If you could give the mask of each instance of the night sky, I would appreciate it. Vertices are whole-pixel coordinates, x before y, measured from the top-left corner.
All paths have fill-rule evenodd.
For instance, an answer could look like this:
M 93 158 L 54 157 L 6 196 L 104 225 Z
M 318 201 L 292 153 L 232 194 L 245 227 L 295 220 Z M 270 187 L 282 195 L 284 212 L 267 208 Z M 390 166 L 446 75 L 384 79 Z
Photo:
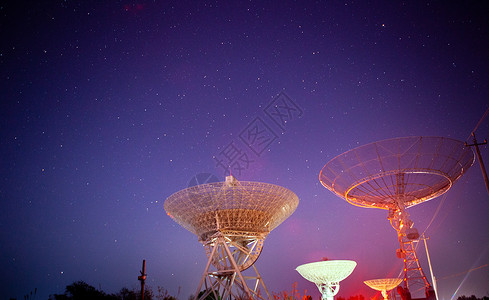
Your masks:
M 338 295 L 345 297 L 361 294 L 368 298 L 377 294 L 362 282 L 369 279 L 398 276 L 403 264 L 394 251 L 399 247 L 396 233 L 389 224 L 386 211 L 352 206 L 323 187 L 317 178 L 321 169 L 331 158 L 358 146 L 384 139 L 408 136 L 441 136 L 471 142 L 470 135 L 489 105 L 489 10 L 486 1 L 433 1 L 331 1 L 303 2 L 209 1 L 202 2 L 40 1 L 8 1 L 0 4 L 0 158 L 0 296 L 20 298 L 37 288 L 37 299 L 47 299 L 50 294 L 63 293 L 66 286 L 80 279 L 111 294 L 124 287 L 139 289 L 138 275 L 145 258 L 148 286 L 166 288 L 170 294 L 185 300 L 196 291 L 207 259 L 197 237 L 176 224 L 163 210 L 163 201 L 170 195 L 213 173 L 221 182 L 229 171 L 239 180 L 266 182 L 286 187 L 297 194 L 301 202 L 293 215 L 269 234 L 256 265 L 270 292 L 290 291 L 295 281 L 300 292 L 319 297 L 318 289 L 295 271 L 296 266 L 323 258 L 356 260 L 358 265 L 350 277 L 343 281 Z M 441 299 L 449 300 L 462 295 L 489 296 L 489 199 L 477 160 L 445 195 L 407 210 L 420 233 L 425 232 Z M 245 142 L 249 128 L 264 130 L 260 145 L 250 149 Z M 480 143 L 489 136 L 489 116 L 480 123 L 475 134 Z M 271 113 L 275 104 L 286 103 L 289 108 L 281 117 Z M 429 272 L 424 247 L 420 245 L 417 252 L 427 276 Z M 481 145 L 482 157 L 489 166 L 489 148 Z

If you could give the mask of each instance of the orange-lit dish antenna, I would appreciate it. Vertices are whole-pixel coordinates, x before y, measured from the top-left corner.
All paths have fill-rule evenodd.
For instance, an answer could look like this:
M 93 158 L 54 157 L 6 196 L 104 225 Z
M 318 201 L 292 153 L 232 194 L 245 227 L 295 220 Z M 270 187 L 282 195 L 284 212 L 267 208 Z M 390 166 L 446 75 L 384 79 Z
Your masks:
M 384 300 L 388 300 L 388 292 L 395 288 L 396 287 L 402 282 L 402 278 L 386 278 L 382 279 L 375 279 L 364 281 L 365 284 L 371 288 L 378 291 L 381 291 L 382 295 L 384 298 Z
M 416 254 L 413 242 L 419 238 L 419 234 L 410 218 L 406 209 L 434 198 L 448 191 L 455 181 L 459 179 L 472 165 L 475 159 L 473 151 L 462 142 L 453 139 L 440 137 L 405 137 L 380 141 L 361 146 L 337 156 L 326 164 L 320 172 L 319 179 L 323 186 L 352 204 L 360 207 L 377 208 L 389 210 L 388 218 L 393 228 L 397 231 L 400 247 L 396 252 L 397 256 L 404 260 L 404 289 L 418 291 L 424 289 L 426 295 L 435 294 L 421 268 Z
M 400 206 L 407 208 L 434 198 L 446 192 L 458 178 L 462 176 L 473 164 L 475 157 L 470 147 L 465 147 L 463 142 L 448 138 L 438 137 L 405 137 L 380 141 L 361 146 L 337 156 L 326 164 L 320 172 L 319 179 L 322 185 L 350 203 L 362 207 L 388 209 Z

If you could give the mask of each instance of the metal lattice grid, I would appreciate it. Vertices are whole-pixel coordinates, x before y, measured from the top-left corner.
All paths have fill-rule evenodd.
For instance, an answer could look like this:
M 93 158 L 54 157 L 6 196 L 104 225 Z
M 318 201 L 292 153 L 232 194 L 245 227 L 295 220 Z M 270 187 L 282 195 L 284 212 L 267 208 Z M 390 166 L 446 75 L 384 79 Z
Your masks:
M 395 208 L 400 205 L 407 208 L 434 198 L 446 192 L 458 178 L 462 176 L 473 163 L 475 158 L 473 151 L 468 147 L 464 147 L 464 143 L 453 139 L 440 137 L 406 137 L 380 141 L 355 148 L 336 157 L 330 161 L 322 168 L 319 178 L 323 186 L 354 205 L 384 209 Z
M 388 292 L 395 288 L 396 287 L 402 282 L 402 278 L 385 278 L 381 279 L 375 279 L 364 281 L 364 283 L 368 286 L 373 289 L 381 292 L 383 297 L 384 297 L 384 300 L 388 300 Z
M 400 244 L 398 256 L 404 259 L 404 285 L 406 290 L 420 283 L 424 286 L 426 295 L 431 294 L 431 287 L 419 264 L 411 241 L 419 239 L 419 234 L 413 226 L 406 209 L 434 198 L 446 192 L 472 165 L 475 159 L 473 151 L 462 142 L 453 139 L 440 137 L 405 137 L 380 141 L 355 148 L 336 157 L 327 163 L 322 169 L 319 176 L 321 183 L 328 189 L 353 205 L 369 208 L 377 208 L 389 210 L 388 218 L 393 228 L 397 231 Z
M 261 277 L 254 265 L 262 250 L 264 241 L 268 234 L 292 214 L 298 206 L 299 200 L 295 194 L 286 188 L 271 184 L 256 182 L 237 181 L 233 176 L 227 176 L 225 182 L 209 183 L 187 188 L 172 195 L 165 200 L 164 209 L 173 220 L 197 236 L 199 240 L 204 246 L 208 261 L 196 294 L 197 299 L 201 288 L 204 287 L 205 293 L 199 297 L 203 299 L 212 294 L 218 299 L 231 299 L 240 298 L 244 295 L 251 299 L 261 299 L 263 295 L 260 288 L 263 288 L 265 295 L 270 297 Z M 255 271 L 255 275 L 245 276 L 241 273 L 251 267 Z M 250 280 L 255 281 L 251 289 L 246 282 Z
M 422 269 L 415 251 L 415 242 L 404 237 L 400 237 L 400 256 L 403 260 L 404 264 L 404 268 L 403 272 L 404 276 L 403 280 L 405 288 L 413 294 L 424 289 L 426 294 L 427 290 L 425 290 L 431 286 L 427 279 Z
M 228 182 L 219 182 L 200 185 L 188 188 L 175 193 L 166 199 L 163 207 L 169 216 L 186 229 L 198 236 L 200 241 L 205 241 L 217 231 L 231 235 L 242 236 L 248 235 L 267 234 L 291 215 L 298 205 L 298 198 L 291 190 L 272 184 L 257 182 L 238 181 L 230 178 Z

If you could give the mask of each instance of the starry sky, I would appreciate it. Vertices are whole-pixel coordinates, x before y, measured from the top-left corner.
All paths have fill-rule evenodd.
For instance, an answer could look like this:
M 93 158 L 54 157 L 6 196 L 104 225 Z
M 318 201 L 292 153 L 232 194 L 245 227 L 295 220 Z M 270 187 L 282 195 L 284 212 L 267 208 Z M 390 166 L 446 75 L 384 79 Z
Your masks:
M 321 168 L 332 158 L 355 147 L 383 139 L 407 136 L 441 136 L 471 142 L 470 136 L 489 105 L 489 23 L 485 1 L 462 1 L 453 4 L 442 1 L 235 1 L 64 1 L 7 1 L 0 4 L 0 165 L 0 295 L 20 298 L 37 288 L 37 298 L 46 300 L 50 294 L 63 293 L 66 285 L 81 280 L 112 294 L 124 287 L 137 289 L 142 260 L 146 259 L 147 285 L 164 288 L 182 300 L 195 292 L 206 262 L 205 253 L 196 236 L 185 230 L 165 214 L 162 203 L 168 196 L 211 175 L 222 181 L 229 170 L 239 180 L 266 182 L 284 186 L 297 194 L 301 202 L 293 215 L 269 234 L 256 264 L 270 292 L 290 291 L 295 281 L 299 292 L 319 297 L 318 289 L 295 271 L 296 266 L 325 258 L 357 260 L 358 265 L 352 275 L 341 283 L 340 297 L 362 294 L 370 298 L 377 294 L 363 284 L 364 280 L 398 276 L 403 263 L 396 257 L 397 237 L 387 219 L 387 211 L 354 207 L 324 188 L 317 179 Z M 489 198 L 477 161 L 445 195 L 409 209 L 415 227 L 429 237 L 428 246 L 441 300 L 465 295 L 489 296 Z M 250 127 L 264 131 L 260 145 L 252 149 L 244 144 Z M 478 125 L 476 135 L 480 143 L 489 136 L 489 117 Z M 429 277 L 425 249 L 420 245 L 418 253 L 422 266 Z M 287 103 L 288 110 L 280 116 L 272 113 L 276 103 Z M 480 146 L 483 159 L 489 164 L 488 146 Z

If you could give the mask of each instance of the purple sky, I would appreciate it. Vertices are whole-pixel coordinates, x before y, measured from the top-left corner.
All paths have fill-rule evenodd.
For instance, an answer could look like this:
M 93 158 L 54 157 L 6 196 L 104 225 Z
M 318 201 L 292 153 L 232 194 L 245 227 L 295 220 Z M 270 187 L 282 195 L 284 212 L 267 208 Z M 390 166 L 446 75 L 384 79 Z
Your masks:
M 191 2 L 49 1 L 11 1 L 0 5 L 0 131 L 1 135 L 0 220 L 0 296 L 21 298 L 36 288 L 38 299 L 47 299 L 50 294 L 63 293 L 65 286 L 80 279 L 109 293 L 118 292 L 122 287 L 137 288 L 142 259 L 146 259 L 147 285 L 163 287 L 182 300 L 194 293 L 206 263 L 205 252 L 195 236 L 171 220 L 163 211 L 163 202 L 169 195 L 188 186 L 190 180 L 199 173 L 211 173 L 224 180 L 224 170 L 217 162 L 230 144 L 249 160 L 231 172 L 240 180 L 267 182 L 284 186 L 296 193 L 301 201 L 295 213 L 268 236 L 256 265 L 271 292 L 290 290 L 296 281 L 299 291 L 318 296 L 318 290 L 293 270 L 299 265 L 324 258 L 356 260 L 359 264 L 351 276 L 342 282 L 339 296 L 348 297 L 359 293 L 372 298 L 376 293 L 363 284 L 363 280 L 397 276 L 403 264 L 396 258 L 397 238 L 387 219 L 387 211 L 354 207 L 324 188 L 318 180 L 319 171 L 330 159 L 357 146 L 384 139 L 407 136 L 443 136 L 465 141 L 489 106 L 489 21 L 485 1 L 468 1 L 448 5 L 443 1 L 381 1 L 269 2 Z M 408 210 L 418 230 L 430 237 L 428 245 L 441 299 L 474 294 L 480 297 L 489 295 L 489 200 L 478 162 L 443 196 Z M 278 95 L 296 105 L 283 128 L 266 113 Z M 270 143 L 261 149 L 245 148 L 242 132 L 257 124 L 266 128 Z M 489 137 L 489 117 L 476 130 L 480 142 Z M 417 251 L 425 271 L 429 275 L 424 246 Z M 489 166 L 488 146 L 481 146 L 482 155 Z

